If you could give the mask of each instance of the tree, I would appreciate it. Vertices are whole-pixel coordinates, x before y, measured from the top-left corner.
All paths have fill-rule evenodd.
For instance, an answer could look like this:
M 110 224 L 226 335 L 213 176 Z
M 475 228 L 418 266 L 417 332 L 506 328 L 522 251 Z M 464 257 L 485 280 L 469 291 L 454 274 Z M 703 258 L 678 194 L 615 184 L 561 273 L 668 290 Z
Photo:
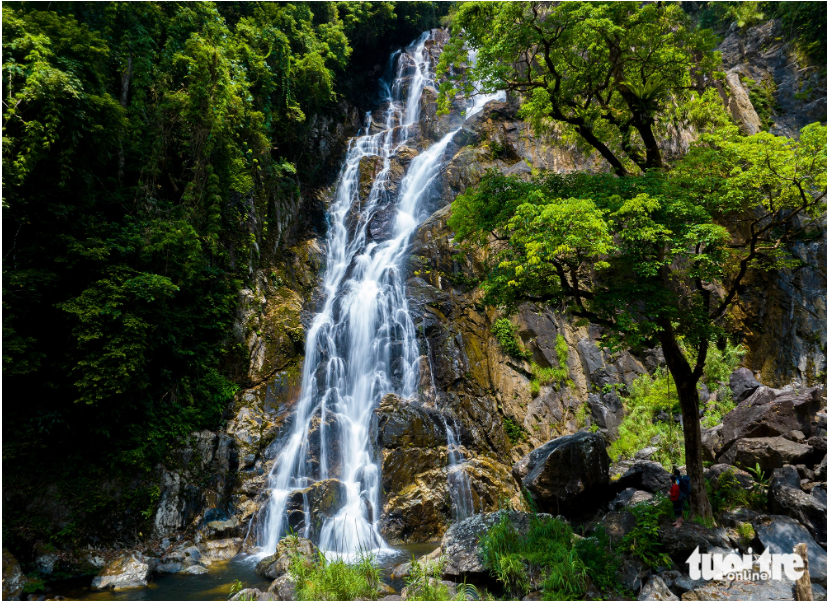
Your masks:
M 713 51 L 717 38 L 708 30 L 697 30 L 677 4 L 621 2 L 470 2 L 461 4 L 452 17 L 453 39 L 441 56 L 438 72 L 449 76 L 440 88 L 441 110 L 447 110 L 451 98 L 461 90 L 471 92 L 471 84 L 477 81 L 482 91 L 507 90 L 522 96 L 521 114 L 540 132 L 556 128 L 576 136 L 601 154 L 619 176 L 666 166 L 659 144 L 670 125 L 686 120 L 691 113 L 694 119 L 704 118 L 704 111 L 697 111 L 716 72 L 720 57 Z M 478 50 L 477 66 L 469 69 L 460 68 L 467 60 L 468 47 Z M 715 92 L 710 88 L 703 100 L 710 101 Z
M 717 134 L 704 134 L 670 173 L 650 172 L 640 176 L 620 178 L 606 175 L 552 175 L 527 183 L 491 172 L 474 188 L 455 199 L 449 224 L 464 245 L 485 244 L 491 235 L 507 244 L 495 259 L 483 285 L 488 304 L 512 306 L 522 300 L 564 302 L 574 316 L 605 327 L 604 344 L 611 350 L 657 344 L 663 349 L 667 366 L 674 378 L 683 415 L 687 470 L 692 482 L 691 508 L 697 516 L 713 517 L 704 484 L 697 384 L 703 373 L 709 346 L 724 337 L 726 312 L 740 294 L 748 269 L 777 269 L 794 266 L 797 260 L 786 252 L 786 243 L 823 227 L 813 220 L 824 215 L 826 187 L 826 127 L 816 124 L 804 127 L 798 141 L 763 133 L 750 137 L 740 137 L 732 126 Z

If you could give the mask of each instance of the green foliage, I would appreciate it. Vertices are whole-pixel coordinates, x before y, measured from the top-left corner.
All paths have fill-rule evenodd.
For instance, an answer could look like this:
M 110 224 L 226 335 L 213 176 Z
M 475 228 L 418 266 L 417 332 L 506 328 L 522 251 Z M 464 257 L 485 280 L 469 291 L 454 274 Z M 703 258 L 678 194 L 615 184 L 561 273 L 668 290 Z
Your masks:
M 329 560 L 320 552 L 317 561 L 310 565 L 303 561 L 292 561 L 290 567 L 290 572 L 295 581 L 297 597 L 300 601 L 353 601 L 358 598 L 374 599 L 378 597 L 378 585 L 380 581 L 380 573 L 374 557 L 368 554 L 361 554 L 356 563 L 347 563 L 341 558 Z
M 543 599 L 551 601 L 567 601 L 581 598 L 586 589 L 586 579 L 587 569 L 573 545 L 573 534 L 570 526 L 564 521 L 554 518 L 544 518 L 534 515 L 525 534 L 518 533 L 505 512 L 498 523 L 491 527 L 487 533 L 481 537 L 480 546 L 483 564 L 504 586 L 510 595 L 520 598 L 529 590 L 530 582 L 540 581 Z
M 408 588 L 408 597 L 420 601 L 449 601 L 452 597 L 448 588 L 442 581 L 442 577 L 445 561 L 442 557 L 438 560 L 430 561 L 422 559 L 418 561 L 412 560 L 410 565 L 409 574 L 406 579 L 406 584 Z M 464 587 L 462 591 L 462 598 L 458 592 L 457 597 L 464 600 L 471 590 Z
M 525 439 L 525 432 L 521 425 L 512 420 L 510 417 L 506 416 L 503 420 L 504 429 L 508 438 L 513 445 L 517 444 Z
M 442 53 L 437 73 L 448 77 L 440 87 L 439 110 L 447 111 L 452 99 L 461 92 L 468 93 L 475 82 L 486 92 L 505 89 L 525 96 L 520 114 L 531 122 L 536 131 L 554 132 L 579 141 L 599 153 L 620 174 L 663 167 L 663 160 L 656 141 L 666 135 L 668 124 L 702 124 L 723 119 L 721 107 L 703 98 L 704 82 L 718 76 L 719 55 L 713 52 L 717 39 L 710 31 L 698 29 L 677 4 L 657 4 L 569 2 L 554 4 L 542 2 L 464 2 L 452 14 L 453 38 Z M 455 68 L 468 61 L 468 49 L 478 50 L 476 66 L 463 70 Z
M 714 513 L 717 513 L 740 507 L 746 507 L 761 511 L 767 509 L 767 496 L 765 487 L 759 481 L 750 489 L 745 489 L 735 476 L 733 468 L 720 473 L 715 488 L 707 479 L 705 483 Z
M 531 353 L 523 347 L 517 336 L 518 327 L 510 322 L 508 318 L 499 318 L 493 324 L 491 330 L 492 333 L 498 341 L 503 352 L 508 355 L 520 359 L 531 359 Z
M 658 532 L 660 519 L 669 519 L 673 514 L 673 508 L 669 499 L 658 493 L 651 502 L 635 504 L 630 510 L 636 519 L 636 526 L 622 539 L 621 548 L 637 557 L 647 566 L 653 568 L 672 565 L 672 560 L 661 548 Z
M 763 2 L 763 8 L 770 18 L 781 18 L 783 29 L 788 37 L 793 40 L 798 47 L 813 64 L 821 66 L 824 70 L 826 62 L 826 4 L 821 2 L 794 1 L 796 2 Z
M 558 361 L 558 367 L 541 367 L 533 361 L 531 363 L 531 372 L 533 377 L 530 383 L 530 390 L 533 396 L 538 396 L 541 387 L 550 383 L 559 383 L 572 386 L 572 382 L 569 378 L 568 355 L 569 351 L 567 343 L 565 339 L 562 335 L 558 334 L 556 340 L 555 348 Z
M 726 341 L 724 350 L 714 346 L 709 349 L 706 363 L 704 369 L 704 380 L 709 390 L 712 392 L 719 390 L 722 385 L 720 383 L 727 383 L 731 374 L 740 364 L 742 359 L 748 350 L 740 344 L 736 345 L 732 345 L 730 341 Z
M 612 546 L 603 524 L 599 524 L 594 531 L 591 536 L 578 540 L 575 545 L 575 549 L 579 557 L 584 564 L 587 573 L 595 586 L 602 591 L 616 591 L 621 592 L 622 585 L 618 582 L 617 572 L 620 566 L 621 560 L 620 556 L 613 552 Z
M 377 11 L 371 23 L 388 23 L 379 39 L 382 44 L 406 43 L 436 21 L 442 8 L 432 3 L 196 2 L 4 3 L 3 8 L 3 300 L 3 381 L 5 393 L 25 399 L 4 411 L 3 452 L 7 483 L 24 496 L 51 483 L 78 518 L 78 533 L 99 527 L 101 513 L 129 507 L 132 521 L 147 519 L 149 501 L 137 492 L 135 479 L 145 477 L 177 440 L 195 430 L 219 427 L 223 411 L 245 378 L 246 350 L 237 348 L 233 330 L 241 287 L 284 242 L 285 209 L 299 194 L 299 183 L 313 183 L 322 166 L 305 147 L 314 114 L 335 115 L 362 13 Z M 4 516 L 4 533 L 28 532 L 25 518 L 12 511 Z M 112 496 L 98 495 L 102 482 L 111 483 Z
M 744 522 L 737 525 L 736 529 L 739 539 L 743 546 L 747 546 L 756 538 L 756 533 L 753 525 L 748 522 Z
M 668 469 L 685 463 L 684 457 L 683 434 L 681 427 L 673 418 L 680 412 L 679 403 L 674 381 L 668 372 L 658 370 L 652 377 L 647 374 L 640 375 L 631 385 L 629 398 L 624 399 L 625 416 L 619 426 L 619 437 L 609 445 L 608 453 L 614 462 L 624 458 L 632 459 L 637 452 L 646 447 L 655 446 L 657 450 L 652 459 L 661 463 Z M 661 413 L 666 413 L 670 418 L 662 422 L 656 418 Z
M 706 428 L 711 428 L 721 423 L 724 416 L 735 408 L 736 406 L 732 398 L 732 392 L 728 386 L 722 386 L 717 392 L 716 400 L 708 403 L 705 408 L 705 414 L 701 424 Z

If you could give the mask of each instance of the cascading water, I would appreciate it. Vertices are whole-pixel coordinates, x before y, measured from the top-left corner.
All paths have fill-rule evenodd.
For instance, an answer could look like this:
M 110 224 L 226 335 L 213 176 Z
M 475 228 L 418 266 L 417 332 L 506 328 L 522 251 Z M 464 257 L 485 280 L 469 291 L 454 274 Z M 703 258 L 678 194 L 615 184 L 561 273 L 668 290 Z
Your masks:
M 459 437 L 456 432 L 458 429 L 455 421 L 451 425 L 444 419 L 447 436 L 448 464 L 448 481 L 449 491 L 452 502 L 452 513 L 455 521 L 461 521 L 474 514 L 474 506 L 469 479 L 467 474 L 465 457 L 460 449 Z
M 404 261 L 409 238 L 424 217 L 418 204 L 441 168 L 442 154 L 458 130 L 451 132 L 412 160 L 396 196 L 396 216 L 387 238 L 376 242 L 367 231 L 372 220 L 392 199 L 388 191 L 392 157 L 409 138 L 418 119 L 421 94 L 427 85 L 433 85 L 433 58 L 427 31 L 408 49 L 391 57 L 397 60 L 393 83 L 383 86 L 385 97 L 382 124 L 367 116 L 366 134 L 351 141 L 330 210 L 327 238 L 327 266 L 323 281 L 326 301 L 308 329 L 300 400 L 295 408 L 291 430 L 280 443 L 282 449 L 268 477 L 269 499 L 257 531 L 262 553 L 273 553 L 281 537 L 291 529 L 306 537 L 314 537 L 323 551 L 348 557 L 368 549 L 378 554 L 388 549 L 377 527 L 380 510 L 380 478 L 369 436 L 371 414 L 383 396 L 392 391 L 405 398 L 415 396 L 418 379 L 419 353 L 414 326 L 409 316 L 405 290 Z M 448 425 L 451 464 L 450 487 L 464 489 L 455 503 L 463 512 L 472 513 L 471 495 L 454 431 Z M 341 508 L 332 516 L 315 519 L 310 502 L 315 487 L 323 486 L 329 498 L 336 489 Z M 366 197 L 360 185 L 360 167 L 365 159 L 382 162 Z M 476 96 L 466 118 L 478 112 L 486 102 L 499 96 Z

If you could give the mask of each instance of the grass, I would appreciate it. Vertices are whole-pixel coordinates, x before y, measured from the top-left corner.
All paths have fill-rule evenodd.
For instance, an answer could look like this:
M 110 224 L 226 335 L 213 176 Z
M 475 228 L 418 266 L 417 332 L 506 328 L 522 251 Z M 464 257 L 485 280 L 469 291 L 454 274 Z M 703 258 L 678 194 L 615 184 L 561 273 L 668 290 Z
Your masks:
M 527 533 L 518 533 L 505 513 L 501 518 L 481 539 L 481 555 L 484 565 L 503 585 L 510 596 L 520 598 L 530 591 L 533 583 L 540 583 L 543 601 L 568 601 L 581 598 L 586 590 L 588 569 L 573 543 L 573 531 L 565 521 L 555 518 L 544 518 L 534 515 Z
M 637 452 L 646 447 L 655 446 L 657 450 L 652 458 L 660 463 L 667 469 L 684 463 L 684 453 L 683 434 L 680 425 L 674 422 L 673 416 L 680 412 L 676 389 L 671 376 L 666 371 L 658 370 L 652 377 L 645 374 L 636 379 L 630 388 L 630 396 L 624 401 L 625 415 L 619 427 L 619 437 L 608 447 L 608 453 L 614 462 L 624 458 L 633 458 Z M 660 412 L 665 412 L 670 418 L 665 422 L 653 420 Z M 656 442 L 651 442 L 655 437 L 659 437 Z
M 379 596 L 380 571 L 373 556 L 366 553 L 361 555 L 356 563 L 350 564 L 339 558 L 328 561 L 320 551 L 318 561 L 310 565 L 303 561 L 291 561 L 290 572 L 295 580 L 298 601 L 353 601 L 358 598 L 374 600 Z

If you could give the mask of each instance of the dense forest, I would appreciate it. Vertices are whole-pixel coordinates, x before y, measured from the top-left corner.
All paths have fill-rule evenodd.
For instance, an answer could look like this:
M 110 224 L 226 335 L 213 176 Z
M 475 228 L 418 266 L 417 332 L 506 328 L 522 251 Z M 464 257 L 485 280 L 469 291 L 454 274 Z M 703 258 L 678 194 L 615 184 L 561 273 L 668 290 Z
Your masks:
M 345 99 L 366 110 L 376 90 L 376 63 L 384 63 L 391 50 L 437 25 L 448 7 L 429 2 L 331 2 L 327 3 L 187 2 L 26 3 L 5 3 L 3 9 L 3 270 L 4 484 L 20 493 L 49 484 L 93 514 L 113 500 L 93 497 L 91 483 L 123 477 L 129 481 L 149 470 L 177 438 L 193 430 L 218 427 L 223 412 L 238 387 L 232 376 L 246 352 L 231 335 L 239 289 L 267 250 L 277 248 L 290 233 L 279 231 L 278 199 L 316 185 L 322 167 L 304 152 L 303 140 L 317 114 L 338 114 L 337 103 Z M 118 503 L 146 508 L 150 491 L 128 489 Z

